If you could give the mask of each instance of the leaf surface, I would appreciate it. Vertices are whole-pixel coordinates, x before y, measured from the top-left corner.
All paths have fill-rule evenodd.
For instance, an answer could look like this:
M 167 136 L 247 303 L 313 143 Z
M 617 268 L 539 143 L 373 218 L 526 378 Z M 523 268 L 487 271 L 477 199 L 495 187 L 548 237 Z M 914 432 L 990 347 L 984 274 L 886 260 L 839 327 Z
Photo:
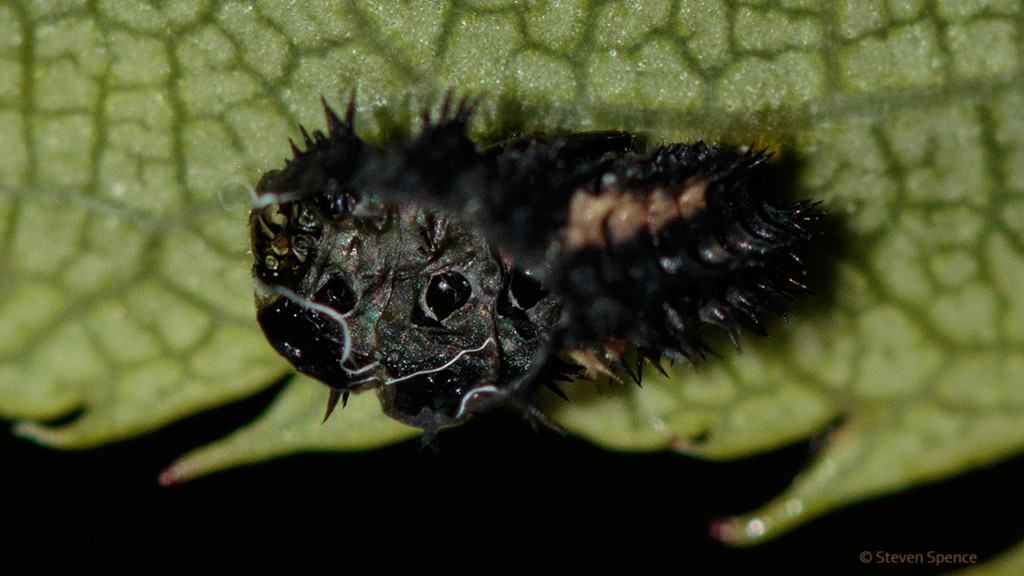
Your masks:
M 569 403 L 547 403 L 554 417 L 573 433 L 618 450 L 676 450 L 710 459 L 740 458 L 820 434 L 823 448 L 790 489 L 758 510 L 717 524 L 717 536 L 736 545 L 758 542 L 848 503 L 950 476 L 1016 454 L 1024 441 L 1024 87 L 1021 74 L 1021 5 L 1016 1 L 860 2 L 644 2 L 423 2 L 374 5 L 352 2 L 97 2 L 67 7 L 40 1 L 0 3 L 0 232 L 8 251 L 0 284 L 0 417 L 19 420 L 18 432 L 52 447 L 81 448 L 141 435 L 191 414 L 254 394 L 281 378 L 288 368 L 265 342 L 253 317 L 246 220 L 248 190 L 263 171 L 279 166 L 299 123 L 320 128 L 319 95 L 338 105 L 358 88 L 357 131 L 375 141 L 417 130 L 418 114 L 450 88 L 485 98 L 472 130 L 482 138 L 505 136 L 509 129 L 627 129 L 660 141 L 705 140 L 776 147 L 795 163 L 795 196 L 822 200 L 832 232 L 813 261 L 821 273 L 813 295 L 769 328 L 768 339 L 744 335 L 742 355 L 717 342 L 723 357 L 644 376 L 644 388 L 571 386 Z M 301 377 L 290 381 L 267 414 L 223 441 L 197 450 L 168 469 L 166 482 L 301 451 L 366 449 L 411 437 L 414 432 L 384 418 L 371 395 L 358 396 L 326 425 L 318 425 L 327 392 Z

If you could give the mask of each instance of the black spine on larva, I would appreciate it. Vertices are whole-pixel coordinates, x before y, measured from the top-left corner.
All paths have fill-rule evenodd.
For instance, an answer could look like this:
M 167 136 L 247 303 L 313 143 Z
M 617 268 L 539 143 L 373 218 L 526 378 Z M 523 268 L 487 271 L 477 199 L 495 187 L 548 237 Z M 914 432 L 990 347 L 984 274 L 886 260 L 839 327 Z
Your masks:
M 632 137 L 622 132 L 533 135 L 481 149 L 468 138 L 467 126 L 474 107 L 465 100 L 454 106 L 448 96 L 435 123 L 424 114 L 424 131 L 410 141 L 389 145 L 378 160 L 364 163 L 357 187 L 392 202 L 412 201 L 461 216 L 469 221 L 520 268 L 533 270 L 565 305 L 565 330 L 555 335 L 557 347 L 590 347 L 610 338 L 636 342 L 642 354 L 657 358 L 662 350 L 680 350 L 687 356 L 701 353 L 705 346 L 694 329 L 701 323 L 717 325 L 734 337 L 741 327 L 761 333 L 760 317 L 763 312 L 781 312 L 786 302 L 802 288 L 796 280 L 803 272 L 791 246 L 811 236 L 803 226 L 810 218 L 808 204 L 780 207 L 767 204 L 758 169 L 766 157 L 762 152 L 737 153 L 700 143 L 662 146 L 643 154 L 627 152 Z M 641 205 L 654 201 L 647 196 L 661 188 L 674 200 L 691 186 L 705 186 L 699 200 L 666 223 L 643 226 L 627 239 L 599 230 L 591 233 L 604 239 L 578 246 L 565 241 L 575 194 L 632 196 Z
M 617 131 L 581 133 L 536 134 L 499 143 L 487 149 L 477 146 L 467 135 L 468 124 L 476 104 L 466 98 L 453 105 L 453 94 L 448 94 L 435 121 L 430 120 L 428 112 L 423 113 L 423 131 L 409 141 L 392 143 L 384 148 L 379 156 L 367 156 L 353 182 L 354 186 L 369 196 L 395 203 L 413 202 L 429 209 L 460 215 L 469 221 L 506 255 L 513 256 L 521 267 L 534 268 L 543 265 L 547 247 L 556 239 L 551 235 L 564 226 L 569 195 L 577 187 L 586 185 L 629 147 L 633 136 Z
M 432 123 L 426 110 L 423 114 L 423 128 L 420 134 L 408 141 L 388 144 L 377 156 L 366 159 L 355 181 L 356 186 L 370 196 L 396 204 L 411 202 L 430 208 L 457 213 L 473 198 L 472 194 L 486 185 L 489 175 L 489 162 L 482 149 L 469 139 L 467 129 L 475 104 L 464 98 L 453 109 L 452 94 L 448 94 L 442 106 L 438 120 Z
M 353 92 L 343 120 L 322 100 L 328 128 L 326 135 L 318 129 L 310 135 L 305 128 L 300 127 L 304 142 L 304 150 L 289 140 L 294 158 L 286 160 L 283 170 L 274 170 L 264 174 L 257 186 L 257 190 L 264 192 L 298 193 L 300 197 L 313 196 L 322 215 L 329 216 L 351 208 L 350 204 L 359 198 L 349 183 L 358 166 L 364 163 L 366 147 L 363 141 L 355 135 L 353 127 L 355 107 L 355 93 Z
M 515 141 L 494 147 L 493 181 L 487 188 L 482 199 L 490 219 L 490 238 L 505 247 L 523 268 L 534 268 L 542 265 L 550 245 L 567 222 L 569 201 L 574 190 L 591 185 L 596 175 L 609 169 L 630 144 L 632 136 L 623 132 L 596 132 L 577 134 L 536 135 L 524 141 Z
M 803 288 L 796 279 L 803 272 L 800 262 L 792 253 L 793 244 L 811 236 L 805 225 L 811 218 L 809 204 L 779 207 L 765 203 L 759 168 L 766 156 L 759 152 L 740 154 L 699 143 L 656 148 L 643 155 L 625 154 L 603 175 L 600 193 L 629 195 L 640 207 L 650 208 L 658 191 L 665 192 L 682 211 L 668 221 L 654 222 L 646 212 L 638 231 L 624 238 L 610 232 L 611 222 L 598 222 L 603 241 L 566 248 L 550 276 L 553 290 L 563 301 L 566 313 L 561 342 L 564 347 L 590 346 L 609 338 L 634 341 L 642 354 L 656 359 L 665 350 L 679 350 L 686 356 L 700 355 L 706 346 L 694 330 L 700 322 L 723 327 L 734 339 L 737 329 L 746 328 L 761 332 L 759 316 L 764 311 L 781 312 L 784 303 Z

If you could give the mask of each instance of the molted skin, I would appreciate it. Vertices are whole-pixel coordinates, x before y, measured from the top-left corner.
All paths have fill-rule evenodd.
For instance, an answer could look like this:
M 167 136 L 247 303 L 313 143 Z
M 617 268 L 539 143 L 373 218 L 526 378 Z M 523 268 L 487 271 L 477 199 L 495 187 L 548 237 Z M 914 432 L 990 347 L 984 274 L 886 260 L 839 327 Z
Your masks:
M 526 374 L 547 332 L 543 328 L 525 334 L 516 328 L 516 318 L 500 305 L 507 300 L 511 273 L 478 234 L 457 222 L 434 218 L 415 207 L 396 208 L 382 203 L 374 216 L 357 217 L 347 213 L 328 220 L 315 207 L 299 201 L 287 204 L 273 204 L 253 214 L 256 254 L 273 253 L 275 245 L 284 244 L 280 235 L 269 241 L 264 238 L 258 221 L 279 212 L 315 213 L 316 240 L 299 274 L 292 265 L 294 254 L 282 259 L 281 273 L 258 264 L 255 268 L 259 319 L 273 345 L 300 370 L 342 392 L 378 389 L 385 413 L 403 422 L 430 430 L 458 422 L 480 407 L 511 396 L 516 390 L 512 384 Z M 440 275 L 453 273 L 465 279 L 471 292 L 466 301 L 443 320 L 432 316 L 425 295 L 432 281 Z M 552 300 L 534 306 L 526 322 L 550 327 L 557 318 L 557 304 Z M 296 235 L 308 235 L 309 230 L 291 226 Z M 351 293 L 351 305 L 340 296 Z M 314 306 L 328 307 L 334 314 Z
M 255 264 L 253 270 L 258 318 L 269 340 L 298 370 L 324 382 L 333 390 L 328 416 L 338 397 L 353 391 L 377 389 L 384 411 L 391 417 L 430 432 L 462 420 L 472 413 L 502 403 L 528 405 L 532 388 L 523 382 L 558 317 L 559 305 L 553 298 L 542 298 L 524 311 L 510 294 L 513 271 L 473 229 L 460 222 L 424 211 L 414 204 L 397 205 L 361 197 L 345 184 L 351 155 L 364 156 L 368 151 L 351 133 L 351 118 L 343 124 L 328 110 L 330 137 L 318 132 L 306 137 L 306 146 L 283 170 L 267 173 L 257 186 L 257 204 L 249 217 Z M 465 281 L 469 297 L 442 319 L 432 312 L 427 294 L 432 281 L 440 276 Z
M 812 203 L 778 207 L 759 198 L 761 151 L 735 152 L 698 143 L 661 146 L 642 154 L 627 150 L 632 138 L 623 132 L 535 135 L 482 149 L 467 138 L 466 129 L 473 108 L 465 100 L 455 107 L 446 99 L 436 123 L 425 115 L 423 131 L 410 140 L 372 149 L 354 135 L 354 95 L 343 121 L 324 103 L 329 133 L 303 131 L 304 150 L 292 143 L 293 160 L 260 178 L 250 218 L 257 317 L 272 345 L 300 371 L 324 382 L 331 390 L 327 414 L 351 392 L 375 389 L 388 416 L 424 429 L 428 441 L 437 430 L 497 405 L 512 405 L 543 421 L 531 400 L 536 387 L 569 370 L 557 354 L 564 352 L 592 375 L 624 369 L 621 353 L 629 347 L 656 366 L 664 354 L 675 360 L 702 355 L 706 348 L 694 328 L 703 323 L 723 328 L 734 338 L 741 327 L 761 331 L 759 315 L 778 311 L 803 288 L 796 280 L 804 271 L 793 247 L 814 236 Z

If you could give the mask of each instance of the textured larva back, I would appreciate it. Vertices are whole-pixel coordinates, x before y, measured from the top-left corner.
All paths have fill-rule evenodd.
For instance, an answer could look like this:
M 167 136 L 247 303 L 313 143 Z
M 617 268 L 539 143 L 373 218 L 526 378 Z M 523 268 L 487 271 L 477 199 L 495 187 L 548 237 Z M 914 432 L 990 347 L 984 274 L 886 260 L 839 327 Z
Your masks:
M 623 132 L 536 135 L 482 148 L 466 137 L 472 105 L 446 100 L 437 123 L 425 118 L 424 131 L 410 140 L 373 149 L 353 134 L 353 103 L 342 121 L 325 105 L 329 133 L 303 131 L 305 149 L 292 145 L 294 157 L 261 179 L 251 219 L 258 318 L 271 343 L 301 371 L 325 382 L 332 390 L 328 411 L 351 391 L 376 389 L 387 414 L 429 432 L 499 404 L 511 404 L 539 417 L 531 399 L 536 386 L 570 370 L 561 358 L 578 360 L 591 375 L 622 367 L 620 352 L 630 347 L 647 359 L 694 357 L 706 348 L 695 328 L 704 323 L 724 328 L 734 340 L 739 329 L 761 330 L 761 313 L 778 312 L 801 289 L 802 264 L 792 250 L 813 234 L 811 205 L 775 206 L 765 202 L 761 170 L 766 154 L 725 150 L 702 143 L 664 146 L 641 153 L 630 151 L 631 137 Z

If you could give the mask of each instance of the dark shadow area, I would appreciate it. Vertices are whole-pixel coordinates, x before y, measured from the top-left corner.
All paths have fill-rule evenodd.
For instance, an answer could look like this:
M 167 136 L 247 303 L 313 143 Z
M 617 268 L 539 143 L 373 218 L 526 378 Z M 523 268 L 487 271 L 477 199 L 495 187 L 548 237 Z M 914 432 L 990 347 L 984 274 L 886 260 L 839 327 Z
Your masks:
M 297 573 L 310 566 L 336 570 L 399 565 L 543 570 L 574 569 L 595 565 L 663 568 L 676 573 L 727 574 L 750 572 L 801 574 L 890 573 L 939 574 L 935 566 L 863 565 L 860 553 L 973 553 L 984 560 L 1010 546 L 1024 535 L 1015 515 L 1024 509 L 1024 457 L 938 484 L 841 510 L 764 546 L 730 550 L 708 537 L 708 524 L 714 518 L 751 509 L 784 489 L 809 456 L 807 442 L 737 462 L 709 463 L 673 454 L 618 454 L 546 431 L 535 433 L 520 418 L 496 413 L 439 435 L 437 454 L 413 441 L 367 453 L 302 455 L 207 477 L 172 488 L 159 488 L 156 475 L 178 454 L 253 417 L 271 397 L 266 396 L 193 418 L 147 437 L 99 449 L 76 452 L 50 451 L 4 434 L 0 451 L 4 456 L 0 487 L 7 500 L 5 549 L 17 555 L 39 545 L 51 550 L 47 562 L 63 558 L 83 566 L 101 561 L 142 569 L 227 563 L 240 568 L 276 556 L 295 564 Z

